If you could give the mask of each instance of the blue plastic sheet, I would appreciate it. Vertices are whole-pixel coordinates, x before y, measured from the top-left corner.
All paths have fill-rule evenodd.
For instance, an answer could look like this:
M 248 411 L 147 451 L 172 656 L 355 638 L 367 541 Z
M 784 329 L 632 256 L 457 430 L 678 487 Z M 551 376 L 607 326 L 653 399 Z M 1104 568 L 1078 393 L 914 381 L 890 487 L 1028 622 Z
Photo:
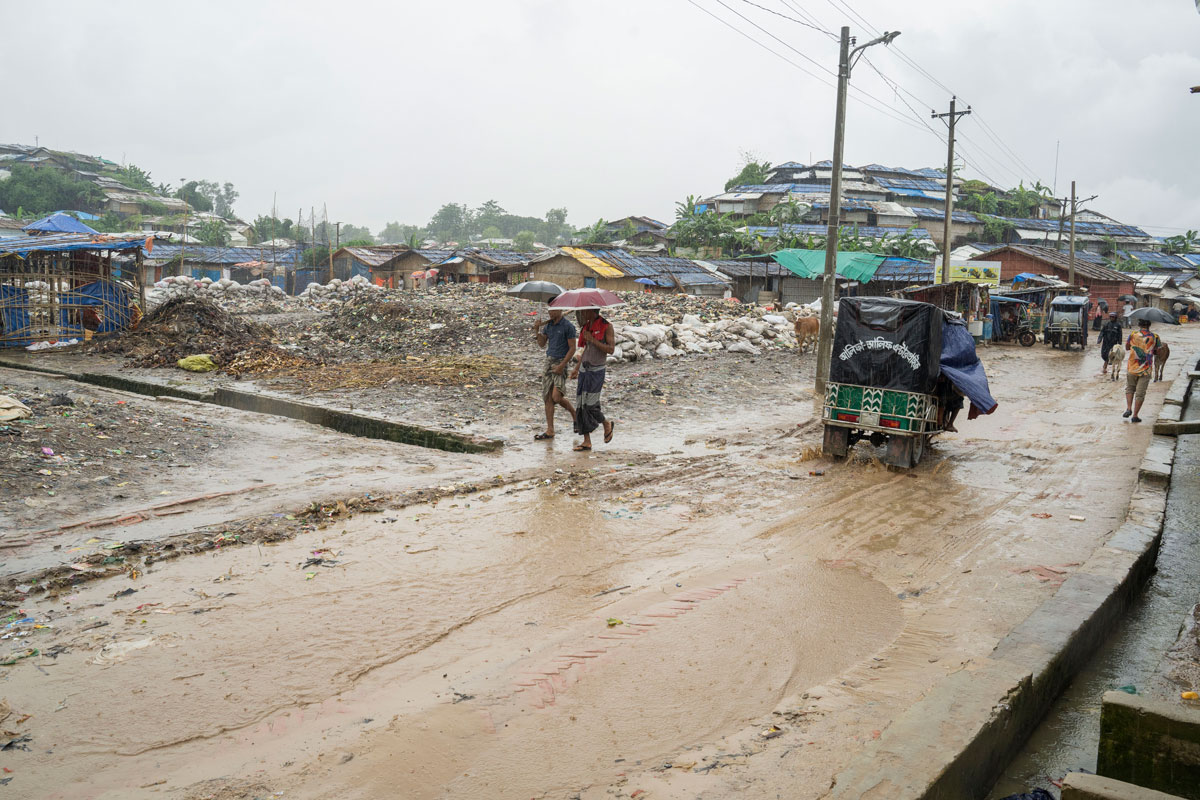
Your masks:
M 101 322 L 97 333 L 107 333 L 126 329 L 131 322 L 130 294 L 125 288 L 108 281 L 97 281 L 76 288 L 73 294 L 61 300 L 60 326 L 63 330 L 72 332 L 76 335 L 82 335 L 83 327 L 80 323 L 78 314 L 71 313 L 82 306 L 102 306 Z
M 12 338 L 19 332 L 28 330 L 30 322 L 29 315 L 26 307 L 28 302 L 28 293 L 26 289 L 5 285 L 0 285 L 0 347 L 8 347 L 25 346 L 32 343 L 32 338 Z
M 972 403 L 968 418 L 972 419 L 981 414 L 991 414 L 998 405 L 991 395 L 983 366 L 976 353 L 974 340 L 963 323 L 948 320 L 943 323 L 942 334 L 941 371 Z

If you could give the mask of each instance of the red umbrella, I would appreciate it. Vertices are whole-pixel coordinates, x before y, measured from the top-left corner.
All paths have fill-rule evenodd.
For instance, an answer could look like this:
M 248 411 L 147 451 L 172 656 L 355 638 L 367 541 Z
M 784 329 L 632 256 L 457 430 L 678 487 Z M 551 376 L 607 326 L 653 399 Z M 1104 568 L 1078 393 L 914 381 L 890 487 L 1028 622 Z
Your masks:
M 621 298 L 609 290 L 597 288 L 583 288 L 565 291 L 549 303 L 549 308 L 555 308 L 567 310 L 597 309 L 605 307 L 625 304 Z

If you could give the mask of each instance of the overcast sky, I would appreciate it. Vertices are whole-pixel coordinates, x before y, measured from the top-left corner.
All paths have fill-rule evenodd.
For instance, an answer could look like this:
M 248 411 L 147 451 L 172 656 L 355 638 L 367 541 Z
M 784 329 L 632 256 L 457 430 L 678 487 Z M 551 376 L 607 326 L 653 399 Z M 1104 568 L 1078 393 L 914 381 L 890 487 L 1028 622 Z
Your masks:
M 242 194 L 235 210 L 246 219 L 269 210 L 276 193 L 281 217 L 327 203 L 329 218 L 379 229 L 388 220 L 423 224 L 442 203 L 497 200 L 512 213 L 539 215 L 565 205 L 575 225 L 637 213 L 672 220 L 675 200 L 719 192 L 746 150 L 773 163 L 830 158 L 835 102 L 836 39 L 740 0 L 448 0 L 380 2 L 105 2 L 62 0 L 7 9 L 0 53 L 8 109 L 0 117 L 0 141 L 41 144 L 136 163 L 159 180 L 231 180 Z M 1200 82 L 1200 17 L 1194 0 L 1006 0 L 994 2 L 848 0 L 755 0 L 760 6 L 834 32 L 847 24 L 861 44 L 874 36 L 846 5 L 877 29 L 902 31 L 893 48 L 872 47 L 853 73 L 850 99 L 845 161 L 918 167 L 945 165 L 942 122 L 927 119 L 932 104 L 944 112 L 953 90 L 977 112 L 959 123 L 963 174 L 1007 186 L 1056 181 L 1060 197 L 1076 179 L 1081 197 L 1098 194 L 1091 207 L 1160 235 L 1200 226 L 1200 95 L 1187 92 Z M 764 43 L 755 45 L 706 11 Z M 766 51 L 768 45 L 821 80 Z

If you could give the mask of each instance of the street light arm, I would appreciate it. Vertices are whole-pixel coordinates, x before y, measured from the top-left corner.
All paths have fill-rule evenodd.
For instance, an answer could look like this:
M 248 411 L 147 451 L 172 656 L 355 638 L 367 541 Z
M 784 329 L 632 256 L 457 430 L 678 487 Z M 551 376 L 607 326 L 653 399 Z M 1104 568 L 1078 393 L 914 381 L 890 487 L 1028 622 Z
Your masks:
M 862 45 L 856 46 L 850 53 L 849 64 L 850 70 L 856 65 L 857 59 L 861 57 L 861 52 L 870 47 L 877 44 L 882 43 L 886 45 L 890 44 L 896 37 L 900 35 L 899 31 L 885 32 L 880 36 Z

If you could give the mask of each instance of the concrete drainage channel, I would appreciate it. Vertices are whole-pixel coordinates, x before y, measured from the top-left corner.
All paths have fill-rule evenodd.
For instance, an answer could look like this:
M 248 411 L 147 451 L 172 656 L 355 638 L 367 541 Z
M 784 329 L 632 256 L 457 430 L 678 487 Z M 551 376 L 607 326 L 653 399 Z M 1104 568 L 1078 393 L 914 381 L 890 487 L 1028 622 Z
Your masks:
M 837 776 L 834 787 L 824 796 L 829 800 L 977 800 L 983 798 L 1070 681 L 1080 671 L 1117 624 L 1153 571 L 1161 539 L 1176 438 L 1156 433 L 1178 423 L 1196 373 L 1185 370 L 1169 390 L 1139 472 L 1124 524 L 1046 601 L 996 645 L 990 656 L 952 674 L 899 718 L 852 765 Z
M 200 391 L 103 373 L 79 373 L 43 368 L 15 362 L 0 360 L 0 366 L 62 377 L 79 382 L 151 397 L 172 397 L 223 406 L 243 411 L 287 417 L 352 435 L 389 441 L 452 452 L 470 453 L 495 452 L 504 446 L 500 440 L 436 430 L 291 400 L 235 390 L 222 387 L 211 391 Z

